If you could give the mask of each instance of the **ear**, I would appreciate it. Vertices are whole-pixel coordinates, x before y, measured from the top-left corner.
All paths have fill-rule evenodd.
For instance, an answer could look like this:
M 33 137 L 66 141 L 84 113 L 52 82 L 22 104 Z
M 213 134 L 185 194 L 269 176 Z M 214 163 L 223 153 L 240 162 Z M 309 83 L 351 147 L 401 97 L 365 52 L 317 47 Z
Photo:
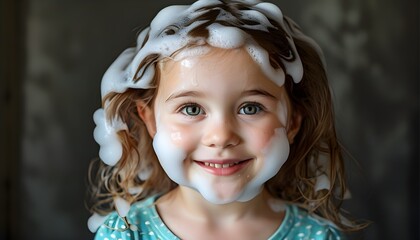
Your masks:
M 296 136 L 300 129 L 302 120 L 302 115 L 301 113 L 297 111 L 293 111 L 292 117 L 289 119 L 289 123 L 287 129 L 287 137 L 290 144 L 292 144 L 294 141 L 295 136 Z
M 156 132 L 156 122 L 154 114 L 153 106 L 150 106 L 145 103 L 146 102 L 141 101 L 137 101 L 136 106 L 137 104 L 137 109 L 139 116 L 142 120 L 144 122 L 149 134 L 151 137 L 152 138 L 155 136 Z

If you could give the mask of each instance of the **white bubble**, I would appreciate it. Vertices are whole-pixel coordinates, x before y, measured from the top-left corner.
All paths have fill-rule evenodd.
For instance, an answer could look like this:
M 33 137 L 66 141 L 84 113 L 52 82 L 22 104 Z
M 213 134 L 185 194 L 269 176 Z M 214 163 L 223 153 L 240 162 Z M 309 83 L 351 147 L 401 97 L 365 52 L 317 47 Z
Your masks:
M 246 37 L 246 33 L 244 32 L 240 29 L 233 27 L 226 27 L 216 23 L 217 24 L 213 24 L 208 27 L 209 32 L 209 36 L 207 40 L 208 44 L 214 47 L 226 49 L 232 49 L 240 47 L 245 43 Z
M 149 166 L 147 167 L 146 167 L 142 169 L 141 170 L 138 174 L 139 179 L 143 181 L 145 181 L 149 179 L 152 173 L 153 168 Z
M 279 24 L 280 22 L 282 26 L 283 24 L 283 15 L 280 9 L 275 5 L 271 3 L 266 2 L 263 2 L 256 4 L 255 7 L 258 11 L 259 10 L 272 19 L 276 20 Z
M 158 127 L 157 132 L 153 140 L 153 147 L 159 160 L 162 167 L 170 178 L 175 182 L 181 185 L 187 185 L 186 177 L 184 173 L 182 161 L 183 162 L 187 154 L 182 149 L 174 145 L 172 142 L 170 133 L 166 133 L 164 127 Z
M 131 187 L 128 189 L 129 193 L 133 195 L 141 193 L 143 190 L 143 188 L 139 186 L 140 187 Z
M 100 150 L 99 155 L 102 161 L 107 164 L 111 166 L 115 165 L 121 157 L 122 153 L 122 146 L 119 140 L 117 133 L 118 131 L 127 129 L 127 127 L 121 120 L 117 119 L 110 121 L 107 120 L 103 109 L 98 109 L 94 114 L 94 121 L 96 125 L 94 132 L 94 138 L 96 142 L 100 145 Z
M 92 233 L 96 232 L 99 227 L 104 223 L 107 218 L 107 215 L 103 216 L 98 214 L 99 213 L 95 213 L 90 217 L 89 218 L 87 224 L 89 229 Z
M 317 175 L 315 184 L 314 189 L 315 192 L 322 190 L 329 190 L 330 188 L 330 181 L 328 177 L 324 174 L 322 174 L 318 176 Z
M 120 197 L 115 197 L 114 200 L 115 207 L 117 211 L 119 216 L 122 217 L 126 217 L 130 209 L 130 203 L 128 202 L 124 199 Z

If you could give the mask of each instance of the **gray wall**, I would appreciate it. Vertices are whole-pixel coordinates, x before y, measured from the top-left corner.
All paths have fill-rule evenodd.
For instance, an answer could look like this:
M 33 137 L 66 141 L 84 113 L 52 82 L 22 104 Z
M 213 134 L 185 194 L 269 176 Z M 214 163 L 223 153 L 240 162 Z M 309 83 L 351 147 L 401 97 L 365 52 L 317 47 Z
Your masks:
M 88 239 L 92 237 L 86 227 L 88 212 L 84 206 L 87 169 L 90 160 L 97 156 L 98 148 L 92 137 L 93 125 L 92 114 L 100 105 L 99 87 L 102 74 L 119 53 L 134 42 L 136 35 L 168 1 L 113 0 L 70 1 L 32 0 L 21 1 L 1 0 L 3 8 L 2 26 L 1 45 L 5 53 L 2 57 L 0 130 L 1 134 L 1 179 L 0 226 L 0 239 Z M 419 1 L 375 0 L 316 0 L 274 1 L 311 36 L 316 39 L 325 52 L 332 88 L 334 93 L 338 131 L 343 143 L 353 159 L 348 157 L 348 174 L 353 198 L 344 205 L 355 216 L 373 221 L 371 227 L 354 237 L 369 239 L 419 239 L 419 69 Z M 174 3 L 187 3 L 191 1 L 170 1 Z

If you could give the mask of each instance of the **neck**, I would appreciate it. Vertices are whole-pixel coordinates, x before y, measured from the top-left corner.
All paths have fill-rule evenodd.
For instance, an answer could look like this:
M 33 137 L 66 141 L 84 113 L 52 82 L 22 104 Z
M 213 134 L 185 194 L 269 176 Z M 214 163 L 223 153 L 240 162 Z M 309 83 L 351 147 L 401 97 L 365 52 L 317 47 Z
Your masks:
M 187 187 L 180 186 L 175 189 L 158 200 L 158 206 L 160 202 L 167 204 L 172 205 L 173 209 L 178 209 L 183 212 L 188 214 L 192 219 L 190 220 L 219 224 L 226 224 L 230 222 L 233 222 L 250 217 L 254 218 L 261 215 L 272 214 L 272 211 L 267 203 L 270 196 L 268 192 L 264 191 L 249 201 L 245 202 L 235 202 L 224 204 L 214 204 L 205 200 L 199 192 Z

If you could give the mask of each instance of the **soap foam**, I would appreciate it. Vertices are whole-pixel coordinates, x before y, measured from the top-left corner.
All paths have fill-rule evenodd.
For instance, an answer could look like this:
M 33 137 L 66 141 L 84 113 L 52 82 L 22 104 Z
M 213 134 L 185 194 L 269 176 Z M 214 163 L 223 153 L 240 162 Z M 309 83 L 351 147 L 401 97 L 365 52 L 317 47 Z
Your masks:
M 237 48 L 241 46 L 245 43 L 246 37 L 246 33 L 244 32 L 240 29 L 233 27 L 223 27 L 222 25 L 215 23 L 217 24 L 213 24 L 208 27 L 209 32 L 209 36 L 207 40 L 207 43 L 214 47 L 226 49 L 232 49 Z
M 284 59 L 283 63 L 286 67 L 284 71 L 280 71 L 271 66 L 266 50 L 256 44 L 252 37 L 237 27 L 225 26 L 218 23 L 213 23 L 206 27 L 209 32 L 209 36 L 206 40 L 201 37 L 192 37 L 188 35 L 191 30 L 204 23 L 208 24 L 207 21 L 199 20 L 190 23 L 191 20 L 204 14 L 209 11 L 202 8 L 212 6 L 222 3 L 220 1 L 208 0 L 200 0 L 189 6 L 170 6 L 161 10 L 152 21 L 149 27 L 142 31 L 139 36 L 137 42 L 137 48 L 131 48 L 124 51 L 110 67 L 104 76 L 102 83 L 102 95 L 103 97 L 110 92 L 122 92 L 129 88 L 147 89 L 151 87 L 150 82 L 154 75 L 155 63 L 143 66 L 139 71 L 138 66 L 150 55 L 156 55 L 155 62 L 165 58 L 170 57 L 176 52 L 190 44 L 198 45 L 206 43 L 214 47 L 229 49 L 245 46 L 267 76 L 281 86 L 284 81 L 278 82 L 280 73 L 286 71 L 297 83 L 301 80 L 303 73 L 302 64 L 291 37 L 287 36 L 291 50 L 291 54 L 295 59 Z M 250 25 L 242 24 L 241 28 L 256 29 L 268 32 L 268 28 L 276 28 L 270 22 L 267 17 L 277 22 L 280 26 L 284 27 L 283 16 L 280 9 L 273 4 L 267 3 L 259 3 L 259 1 L 245 1 L 252 10 L 241 10 L 242 18 L 259 23 L 255 25 Z M 220 13 L 217 17 L 217 21 L 233 18 L 232 14 L 224 10 L 220 9 Z
M 318 158 L 312 157 L 309 162 L 309 167 L 312 172 L 316 175 L 314 186 L 314 192 L 316 193 L 317 191 L 326 190 L 330 190 L 331 188 L 331 182 L 328 174 L 330 171 L 331 166 L 330 165 L 330 159 L 328 154 L 324 153 L 320 153 L 317 157 Z
M 141 194 L 139 193 L 143 192 L 144 189 L 142 187 L 138 186 L 139 187 L 130 187 L 128 190 L 128 192 L 132 195 Z
M 127 126 L 120 120 L 116 118 L 110 122 L 106 118 L 104 109 L 101 108 L 94 112 L 94 122 L 96 123 L 96 127 L 94 130 L 94 138 L 100 146 L 99 156 L 103 162 L 111 166 L 113 166 L 118 162 L 121 157 L 122 153 L 122 146 L 120 142 L 118 137 L 117 132 L 121 130 L 126 130 Z
M 99 213 L 95 213 L 90 217 L 89 218 L 87 223 L 88 227 L 88 228 L 92 233 L 96 232 L 99 227 L 105 222 L 108 216 L 109 215 L 104 215 L 104 216 L 97 214 Z
M 186 5 L 169 6 L 161 10 L 151 22 L 150 26 L 146 28 L 138 35 L 136 47 L 125 50 L 114 62 L 105 73 L 102 80 L 101 91 L 102 99 L 111 92 L 122 93 L 129 88 L 138 89 L 147 89 L 153 87 L 151 83 L 155 75 L 156 64 L 163 59 L 170 58 L 181 59 L 187 56 L 206 54 L 206 48 L 196 48 L 202 46 L 207 46 L 228 49 L 244 47 L 265 75 L 279 86 L 284 84 L 286 74 L 290 75 L 295 83 L 301 81 L 303 74 L 303 67 L 290 33 L 292 26 L 285 24 L 281 11 L 276 5 L 252 0 L 240 1 L 248 6 L 234 16 L 228 11 L 216 6 L 223 3 L 216 0 L 199 0 L 190 6 Z M 108 122 L 102 109 L 94 118 L 97 125 L 94 133 L 95 139 L 100 145 L 100 157 L 107 165 L 115 165 L 119 160 L 122 154 L 122 147 L 117 135 L 118 131 L 124 128 L 119 120 Z M 278 26 L 283 27 L 290 52 L 289 56 L 280 56 L 285 69 L 274 67 L 270 64 L 269 54 L 248 34 L 243 29 L 259 30 L 270 34 L 269 30 Z M 190 32 L 200 26 L 205 26 L 209 34 L 208 38 L 203 37 L 191 36 Z M 214 22 L 210 23 L 206 20 L 200 20 L 200 16 L 214 10 L 220 11 Z M 223 20 L 237 23 L 237 27 L 220 24 Z M 256 24 L 249 24 L 250 20 Z M 105 112 L 108 106 L 104 106 Z M 242 19 L 236 20 L 238 16 Z M 185 49 L 195 49 L 190 51 Z
M 314 192 L 317 192 L 321 190 L 329 190 L 331 186 L 329 178 L 324 174 L 320 174 L 322 175 L 317 176 L 314 188 Z
M 269 198 L 267 201 L 268 204 L 272 211 L 273 211 L 277 213 L 285 211 L 287 208 L 287 206 L 282 200 L 273 198 Z
M 149 166 L 145 168 L 142 168 L 142 169 L 138 174 L 139 179 L 143 181 L 145 181 L 149 179 L 152 174 L 152 169 L 154 169 L 150 166 Z
M 166 132 L 163 127 L 158 127 L 157 132 L 153 140 L 153 147 L 157 156 L 162 167 L 165 171 L 169 178 L 170 178 L 175 182 L 181 185 L 189 185 L 184 172 L 183 166 L 184 166 L 183 162 L 186 157 L 185 151 L 178 147 L 174 145 L 171 139 L 171 134 Z
M 280 68 L 276 69 L 272 67 L 269 61 L 268 53 L 260 46 L 256 43 L 256 42 L 252 41 L 250 43 L 246 45 L 246 49 L 249 54 L 254 61 L 258 64 L 259 64 L 261 69 L 268 78 L 274 82 L 279 86 L 283 86 L 285 79 L 285 75 L 284 71 Z
M 289 154 L 289 144 L 285 128 L 275 129 L 275 132 L 267 147 L 263 149 L 263 158 L 259 160 L 264 161 L 262 168 L 258 171 L 257 175 L 246 184 L 243 189 L 239 189 L 237 193 L 233 193 L 229 198 L 223 198 L 214 191 L 212 183 L 209 179 L 195 171 L 192 172 L 191 180 L 188 178 L 183 167 L 186 155 L 184 151 L 178 147 L 174 145 L 170 139 L 170 135 L 172 135 L 159 130 L 154 139 L 153 144 L 155 151 L 158 156 L 160 162 L 165 171 L 172 180 L 178 184 L 184 186 L 197 190 L 206 200 L 214 204 L 224 204 L 237 201 L 244 202 L 251 200 L 258 195 L 261 191 L 265 182 L 275 176 L 286 161 Z M 246 179 L 250 176 L 244 176 Z
M 182 61 L 186 59 L 187 58 L 205 55 L 206 54 L 209 52 L 210 52 L 211 48 L 207 46 L 197 46 L 195 47 L 189 48 L 182 51 L 175 55 L 173 59 L 175 61 Z
M 119 216 L 123 218 L 126 217 L 130 209 L 130 205 L 127 201 L 120 197 L 115 197 L 114 200 L 115 207 Z
M 262 13 L 258 11 L 254 10 L 243 10 L 242 12 L 246 17 L 247 15 L 247 19 L 262 23 L 262 25 L 266 28 L 263 30 L 268 31 L 268 27 L 275 28 L 269 21 L 267 17 Z M 245 26 L 252 29 L 252 26 L 248 25 Z M 261 30 L 261 27 L 260 28 Z
M 285 128 L 280 128 L 275 130 L 275 132 L 268 146 L 263 149 L 264 157 L 264 163 L 262 169 L 260 169 L 258 175 L 251 180 L 248 184 L 245 190 L 242 194 L 238 199 L 238 201 L 246 202 L 252 199 L 260 193 L 263 187 L 264 183 L 276 175 L 280 169 L 286 161 L 288 157 L 290 149 L 289 143 L 287 137 Z
M 256 9 L 263 13 L 268 17 L 274 20 L 279 23 L 283 26 L 283 15 L 280 9 L 275 5 L 271 3 L 266 2 L 262 2 L 255 5 L 255 9 Z

